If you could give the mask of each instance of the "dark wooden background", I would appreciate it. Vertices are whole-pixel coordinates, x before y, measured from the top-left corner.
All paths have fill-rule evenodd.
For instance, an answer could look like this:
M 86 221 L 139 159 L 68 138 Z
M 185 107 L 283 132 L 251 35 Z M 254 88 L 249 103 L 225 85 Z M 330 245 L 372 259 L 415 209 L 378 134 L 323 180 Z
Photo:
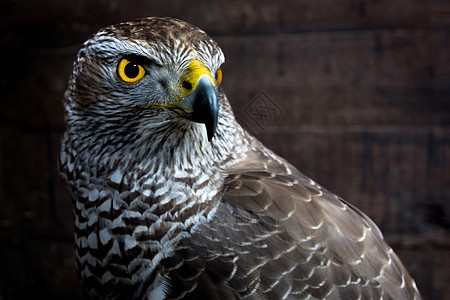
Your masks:
M 64 130 L 62 100 L 72 63 L 82 42 L 103 26 L 138 17 L 157 15 L 174 16 L 198 25 L 215 38 L 224 50 L 227 60 L 223 68 L 224 78 L 223 85 L 242 124 L 270 147 L 296 165 L 301 171 L 366 212 L 380 227 L 413 276 L 426 299 L 450 299 L 450 245 L 450 2 L 443 0 L 380 0 L 224 1 L 220 2 L 169 0 L 160 1 L 60 0 L 37 1 L 0 1 L 0 294 L 0 299 L 15 299 L 36 296 L 50 298 L 79 299 L 80 293 L 74 269 L 71 202 L 66 185 L 59 176 L 56 165 L 61 134 Z

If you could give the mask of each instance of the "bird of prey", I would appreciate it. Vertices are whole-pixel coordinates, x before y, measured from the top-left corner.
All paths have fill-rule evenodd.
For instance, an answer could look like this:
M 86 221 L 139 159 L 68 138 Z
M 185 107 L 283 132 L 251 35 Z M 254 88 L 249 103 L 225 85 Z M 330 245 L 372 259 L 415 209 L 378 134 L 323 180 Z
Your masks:
M 77 56 L 64 100 L 66 129 L 62 142 L 60 165 L 73 196 L 77 271 L 86 296 L 97 299 L 421 299 L 416 285 L 397 256 L 384 240 L 379 229 L 365 214 L 304 175 L 293 166 L 260 143 L 237 123 L 221 85 L 224 56 L 218 45 L 203 30 L 180 20 L 163 17 L 151 17 L 114 25 L 101 30 L 83 45 Z

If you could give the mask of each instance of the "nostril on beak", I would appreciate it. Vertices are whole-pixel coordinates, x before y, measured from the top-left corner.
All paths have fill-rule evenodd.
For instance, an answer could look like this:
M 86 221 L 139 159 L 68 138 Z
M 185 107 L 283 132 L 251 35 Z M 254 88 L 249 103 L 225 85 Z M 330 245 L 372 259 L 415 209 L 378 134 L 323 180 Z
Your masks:
M 192 89 L 192 85 L 191 83 L 187 81 L 183 81 L 182 84 L 182 86 L 185 90 L 190 91 Z

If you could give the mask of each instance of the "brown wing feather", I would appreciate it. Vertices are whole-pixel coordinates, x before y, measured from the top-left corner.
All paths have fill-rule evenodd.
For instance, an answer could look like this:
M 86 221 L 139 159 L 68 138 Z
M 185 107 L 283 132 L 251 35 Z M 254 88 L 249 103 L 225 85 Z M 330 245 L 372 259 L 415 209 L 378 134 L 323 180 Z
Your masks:
M 253 152 L 243 164 L 236 166 L 230 171 L 222 201 L 214 217 L 209 223 L 199 226 L 193 237 L 182 242 L 180 247 L 184 247 L 184 253 L 204 258 L 203 265 L 196 268 L 207 271 L 194 280 L 185 274 L 198 273 L 182 271 L 193 267 L 191 261 L 176 254 L 183 263 L 177 272 L 171 270 L 170 275 L 186 285 L 195 284 L 197 289 L 195 294 L 220 295 L 219 299 L 236 299 L 247 296 L 251 299 L 302 299 L 310 296 L 317 299 L 329 298 L 334 299 L 419 299 L 420 297 L 413 281 L 391 248 L 385 243 L 379 230 L 373 222 L 360 211 L 310 180 L 284 161 L 271 154 Z

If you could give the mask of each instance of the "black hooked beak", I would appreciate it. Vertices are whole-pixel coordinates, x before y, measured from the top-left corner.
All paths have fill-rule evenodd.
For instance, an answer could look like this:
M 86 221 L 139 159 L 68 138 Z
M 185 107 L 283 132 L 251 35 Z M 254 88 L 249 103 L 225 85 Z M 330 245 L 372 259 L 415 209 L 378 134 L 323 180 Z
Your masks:
M 216 130 L 218 119 L 218 101 L 215 88 L 211 80 L 206 76 L 201 76 L 193 92 L 184 98 L 176 107 L 179 108 L 184 112 L 183 117 L 194 122 L 205 124 L 207 133 L 208 141 L 211 142 Z

